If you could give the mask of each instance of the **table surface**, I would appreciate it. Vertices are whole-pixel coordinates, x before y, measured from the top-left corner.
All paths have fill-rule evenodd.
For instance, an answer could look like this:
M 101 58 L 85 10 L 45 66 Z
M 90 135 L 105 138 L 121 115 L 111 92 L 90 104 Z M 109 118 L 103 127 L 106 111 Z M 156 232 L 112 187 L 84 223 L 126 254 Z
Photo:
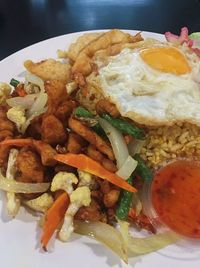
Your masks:
M 119 28 L 124 29 L 135 29 L 163 33 L 169 30 L 177 34 L 182 26 L 187 26 L 190 32 L 200 31 L 200 0 L 21 0 L 17 1 L 7 0 L 0 0 L 0 60 L 16 51 L 34 43 L 56 36 L 73 32 L 97 29 Z

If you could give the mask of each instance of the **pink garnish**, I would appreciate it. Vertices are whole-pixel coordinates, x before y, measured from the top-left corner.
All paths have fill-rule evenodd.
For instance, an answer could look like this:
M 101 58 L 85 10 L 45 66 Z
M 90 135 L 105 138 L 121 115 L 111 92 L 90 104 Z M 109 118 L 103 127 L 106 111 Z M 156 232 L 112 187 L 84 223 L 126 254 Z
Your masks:
M 170 32 L 166 32 L 165 35 L 165 37 L 167 41 L 175 44 L 176 45 L 181 45 L 186 44 L 189 48 L 190 46 L 191 50 L 199 56 L 200 56 L 200 49 L 198 48 L 194 48 L 192 47 L 194 43 L 192 39 L 190 39 L 188 33 L 188 29 L 187 27 L 183 27 L 181 30 L 181 32 L 179 36 L 174 34 Z

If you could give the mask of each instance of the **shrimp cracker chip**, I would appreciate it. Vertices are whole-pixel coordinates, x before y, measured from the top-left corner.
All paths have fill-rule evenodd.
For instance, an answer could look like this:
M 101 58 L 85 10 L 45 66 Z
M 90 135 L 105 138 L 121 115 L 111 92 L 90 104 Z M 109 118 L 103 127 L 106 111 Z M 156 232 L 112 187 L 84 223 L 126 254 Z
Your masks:
M 30 60 L 25 61 L 24 64 L 25 68 L 31 73 L 37 76 L 46 81 L 47 80 L 59 80 L 65 83 L 69 81 L 70 77 L 71 70 L 71 66 L 67 63 L 63 63 L 59 61 L 57 61 L 53 59 L 49 59 L 45 60 L 35 63 Z

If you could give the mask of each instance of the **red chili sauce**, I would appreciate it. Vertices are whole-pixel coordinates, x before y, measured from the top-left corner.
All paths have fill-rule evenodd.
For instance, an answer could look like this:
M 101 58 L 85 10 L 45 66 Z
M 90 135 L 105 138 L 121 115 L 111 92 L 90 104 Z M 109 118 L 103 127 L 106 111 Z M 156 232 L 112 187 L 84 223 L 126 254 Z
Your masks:
M 163 168 L 156 174 L 152 184 L 152 193 L 151 191 L 152 204 L 160 219 L 163 223 L 176 232 L 184 236 L 192 238 L 200 238 L 200 166 L 196 163 L 184 160 L 180 160 L 167 165 Z

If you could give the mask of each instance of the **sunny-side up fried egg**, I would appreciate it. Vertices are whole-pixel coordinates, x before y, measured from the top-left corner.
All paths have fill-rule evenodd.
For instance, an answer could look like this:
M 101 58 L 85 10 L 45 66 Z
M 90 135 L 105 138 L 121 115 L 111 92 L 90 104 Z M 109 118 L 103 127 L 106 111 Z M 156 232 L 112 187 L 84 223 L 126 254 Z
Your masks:
M 109 98 L 118 108 L 122 116 L 128 117 L 139 123 L 151 126 L 162 125 L 169 125 L 178 122 L 189 122 L 200 125 L 200 85 L 196 78 L 200 75 L 200 59 L 186 47 L 175 47 L 167 43 L 154 42 L 152 46 L 145 47 L 145 42 L 142 47 L 132 49 L 128 48 L 124 48 L 118 55 L 110 57 L 107 65 L 99 68 L 99 74 L 97 79 L 104 96 Z M 98 62 L 98 67 L 102 64 Z

